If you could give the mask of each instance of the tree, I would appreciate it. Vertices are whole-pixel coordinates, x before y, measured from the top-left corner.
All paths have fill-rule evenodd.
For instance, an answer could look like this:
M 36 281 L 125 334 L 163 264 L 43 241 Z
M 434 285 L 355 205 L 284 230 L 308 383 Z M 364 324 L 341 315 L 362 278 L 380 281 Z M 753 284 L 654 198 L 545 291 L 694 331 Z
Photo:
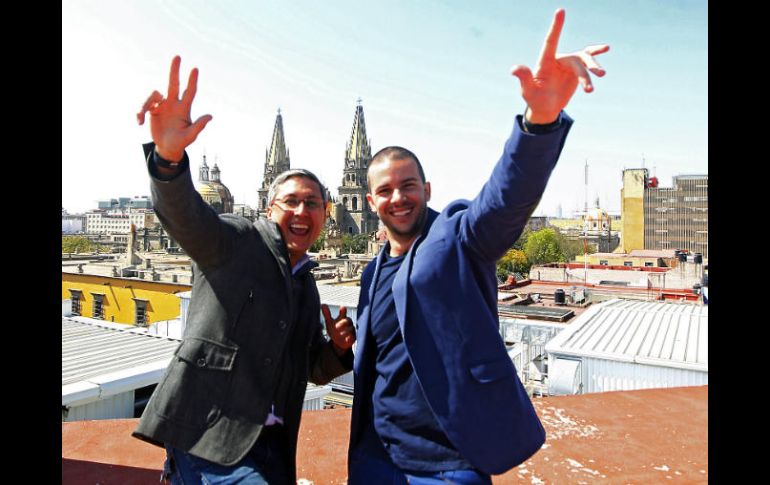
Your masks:
M 359 234 L 355 235 L 345 234 L 342 238 L 342 252 L 350 254 L 351 253 L 361 254 L 366 253 L 368 238 L 369 238 L 368 234 Z
M 548 227 L 531 233 L 528 237 L 523 249 L 528 261 L 532 265 L 567 261 L 562 247 L 564 238 L 556 229 Z
M 62 253 L 89 253 L 96 250 L 96 244 L 85 237 L 81 236 L 62 236 Z
M 522 251 L 513 247 L 507 251 L 505 255 L 497 262 L 497 274 L 498 278 L 505 279 L 510 273 L 519 273 L 523 274 L 528 273 L 530 266 L 525 253 Z
M 315 253 L 320 252 L 323 248 L 327 233 L 327 229 L 325 226 L 321 231 L 321 232 L 317 240 L 310 247 L 309 251 Z
M 529 226 L 526 226 L 521 234 L 517 240 L 512 247 L 514 249 L 523 250 L 523 247 L 532 231 Z

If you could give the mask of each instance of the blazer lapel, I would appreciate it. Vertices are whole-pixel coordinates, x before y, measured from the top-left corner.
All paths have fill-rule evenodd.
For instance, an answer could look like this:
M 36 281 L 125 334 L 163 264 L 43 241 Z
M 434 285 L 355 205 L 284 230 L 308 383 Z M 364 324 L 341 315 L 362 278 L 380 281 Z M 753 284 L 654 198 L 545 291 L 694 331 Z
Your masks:
M 376 283 L 384 257 L 385 251 L 389 251 L 389 243 L 386 244 L 377 256 L 375 266 L 375 270 L 368 289 L 362 289 L 368 292 L 368 302 L 359 319 L 357 319 L 358 327 L 356 332 L 357 336 L 357 347 L 354 353 L 354 370 L 357 374 L 361 369 L 361 358 L 364 353 L 365 343 L 367 340 L 367 334 L 370 321 L 371 312 L 370 311 Z
M 288 255 L 285 244 L 278 228 L 274 223 L 260 219 L 255 225 L 263 240 L 277 262 L 284 279 L 285 291 L 288 301 L 288 307 L 292 315 L 295 310 L 291 302 L 292 287 L 291 284 L 291 276 Z

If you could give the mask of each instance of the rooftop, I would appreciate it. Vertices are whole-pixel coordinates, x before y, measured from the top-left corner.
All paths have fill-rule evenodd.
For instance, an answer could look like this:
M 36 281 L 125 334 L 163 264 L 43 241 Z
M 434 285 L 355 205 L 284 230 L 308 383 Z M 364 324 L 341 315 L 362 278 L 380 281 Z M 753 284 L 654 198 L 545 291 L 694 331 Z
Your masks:
M 68 318 L 62 316 L 62 405 L 82 404 L 139 387 L 157 383 L 179 344 L 179 340 L 139 333 L 132 326 L 117 324 L 81 317 Z
M 495 485 L 522 483 L 532 484 L 645 483 L 708 483 L 708 386 L 600 393 L 535 399 L 535 407 L 547 432 L 547 442 L 540 451 L 520 466 L 492 479 Z M 62 422 L 62 483 L 119 483 L 127 485 L 157 483 L 165 456 L 163 449 L 130 437 L 138 419 Z M 347 451 L 351 409 L 337 409 L 304 412 L 300 431 L 297 461 L 298 479 L 320 484 L 346 484 Z
M 708 306 L 678 303 L 650 301 L 646 302 L 615 299 L 594 306 L 545 345 L 548 352 L 612 360 L 686 369 L 695 371 L 708 372 Z

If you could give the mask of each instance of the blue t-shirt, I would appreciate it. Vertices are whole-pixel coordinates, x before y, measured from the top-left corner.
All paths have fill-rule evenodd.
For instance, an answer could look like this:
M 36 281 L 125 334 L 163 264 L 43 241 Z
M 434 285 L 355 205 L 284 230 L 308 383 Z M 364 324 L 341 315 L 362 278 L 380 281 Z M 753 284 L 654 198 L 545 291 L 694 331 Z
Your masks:
M 375 362 L 376 376 L 369 411 L 369 419 L 362 443 L 370 452 L 381 453 L 382 448 L 377 441 L 381 442 L 394 464 L 403 470 L 418 471 L 437 471 L 473 468 L 458 452 L 441 429 L 428 405 L 409 359 L 397 318 L 392 290 L 393 279 L 406 256 L 390 257 L 386 254 L 377 279 L 371 305 L 370 335 L 364 336 L 371 339 L 377 350 Z M 379 440 L 374 439 L 374 434 L 379 435 Z

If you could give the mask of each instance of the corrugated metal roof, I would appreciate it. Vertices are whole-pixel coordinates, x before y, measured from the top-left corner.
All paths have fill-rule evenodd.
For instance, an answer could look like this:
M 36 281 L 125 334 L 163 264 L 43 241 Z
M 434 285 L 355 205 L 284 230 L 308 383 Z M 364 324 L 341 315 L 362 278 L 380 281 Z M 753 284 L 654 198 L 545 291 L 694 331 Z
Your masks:
M 583 314 L 545 346 L 549 353 L 563 354 L 696 370 L 708 372 L 708 306 L 682 303 L 652 302 L 614 299 L 596 306 Z
M 319 292 L 321 304 L 340 306 L 346 306 L 348 309 L 357 307 L 360 291 L 360 287 L 356 286 L 321 285 L 317 286 Z
M 143 365 L 169 360 L 181 341 L 158 336 L 136 333 L 127 329 L 123 330 L 62 317 L 62 386 L 121 371 L 133 369 Z

